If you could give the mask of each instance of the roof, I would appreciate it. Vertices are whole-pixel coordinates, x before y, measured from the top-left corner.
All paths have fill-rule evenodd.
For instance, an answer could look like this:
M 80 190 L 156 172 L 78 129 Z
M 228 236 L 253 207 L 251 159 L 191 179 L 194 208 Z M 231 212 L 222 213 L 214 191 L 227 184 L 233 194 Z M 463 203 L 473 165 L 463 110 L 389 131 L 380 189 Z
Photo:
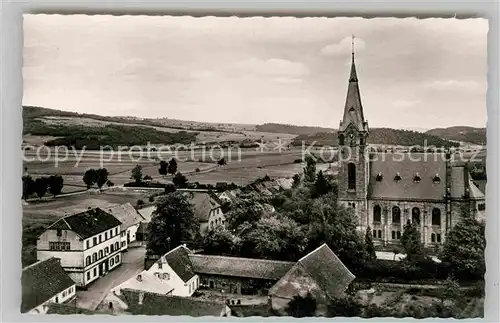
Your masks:
M 210 190 L 211 191 L 208 191 L 209 196 L 218 204 L 221 205 L 223 204 L 223 202 L 215 192 Z
M 192 266 L 189 255 L 193 252 L 183 245 L 180 245 L 167 253 L 157 261 L 168 264 L 177 275 L 185 282 L 189 281 L 193 277 L 196 275 L 192 268 Z
M 370 194 L 369 198 L 398 199 L 444 200 L 446 192 L 446 162 L 439 155 L 420 153 L 412 153 L 411 158 L 407 155 L 386 153 L 382 154 L 374 154 L 371 159 L 369 190 Z M 440 179 L 439 183 L 435 183 L 433 179 L 437 174 Z M 420 182 L 415 182 L 414 179 L 417 174 L 421 177 Z M 382 180 L 377 182 L 376 178 L 378 174 L 382 174 Z M 401 179 L 397 182 L 394 177 L 399 173 Z
M 160 315 L 183 316 L 201 317 L 202 316 L 221 316 L 225 312 L 229 312 L 228 308 L 223 302 L 205 301 L 199 299 L 193 298 L 173 296 L 168 296 L 146 293 L 143 294 L 142 304 L 139 303 L 140 292 L 128 290 L 122 290 L 123 297 L 128 306 L 128 312 L 135 315 Z
M 215 200 L 211 198 L 209 193 L 205 192 L 191 192 L 187 194 L 190 199 L 190 201 L 194 208 L 194 212 L 200 222 L 205 222 L 209 221 L 210 211 L 214 209 L 221 207 Z
M 344 292 L 355 277 L 326 244 L 324 244 L 305 256 L 298 261 L 306 270 L 309 274 L 318 284 L 329 297 L 333 298 Z
M 129 203 L 119 205 L 109 208 L 105 210 L 116 218 L 122 223 L 122 231 L 145 220 L 143 216 Z
M 174 289 L 167 281 L 156 277 L 154 273 L 146 271 L 143 271 L 138 274 L 132 277 L 115 288 L 114 287 L 112 291 L 117 293 L 118 295 L 121 294 L 121 290 L 126 289 L 135 290 L 153 293 L 158 294 L 167 294 Z M 140 274 L 140 280 L 138 279 Z
M 143 217 L 145 222 L 150 222 L 154 212 L 156 210 L 156 206 L 155 205 L 151 205 L 146 207 L 138 209 L 137 212 Z
M 341 132 L 346 130 L 350 125 L 354 126 L 356 130 L 363 131 L 367 131 L 368 129 L 367 123 L 365 122 L 363 112 L 359 87 L 354 58 L 354 53 L 352 57 L 351 70 L 348 88 L 345 105 L 343 119 L 340 125 L 339 130 Z
M 227 276 L 274 280 L 280 279 L 295 263 L 291 262 L 245 258 L 221 256 L 204 255 L 196 254 L 189 254 L 189 259 L 191 260 L 193 271 L 200 274 L 206 274 Z
M 25 267 L 22 272 L 22 295 L 21 312 L 26 312 L 40 305 L 49 300 L 59 293 L 76 284 L 68 275 L 61 266 L 59 259 L 55 258 L 50 258 Z
M 75 232 L 83 239 L 85 239 L 115 227 L 121 225 L 120 221 L 112 215 L 99 208 L 95 208 L 79 213 L 64 217 L 58 220 L 48 227 L 47 229 L 57 228 L 58 229 L 71 230 Z

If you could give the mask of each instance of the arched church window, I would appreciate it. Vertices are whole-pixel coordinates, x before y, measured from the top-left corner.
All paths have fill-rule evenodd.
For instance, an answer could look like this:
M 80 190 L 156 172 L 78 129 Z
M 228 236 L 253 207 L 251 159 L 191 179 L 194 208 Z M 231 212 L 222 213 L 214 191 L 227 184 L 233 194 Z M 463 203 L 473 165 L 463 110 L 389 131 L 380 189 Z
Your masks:
M 340 134 L 339 137 L 339 145 L 344 145 L 344 141 L 345 137 L 344 134 Z
M 420 224 L 420 209 L 418 207 L 414 207 L 412 210 L 412 222 L 415 223 Z
M 392 209 L 392 222 L 395 223 L 401 223 L 401 211 L 399 207 L 398 206 L 394 206 Z
M 376 222 L 381 222 L 381 207 L 379 205 L 375 205 L 373 209 L 373 221 Z
M 432 220 L 431 218 L 432 225 L 441 225 L 441 210 L 438 208 L 434 208 L 432 211 Z
M 354 163 L 349 163 L 348 166 L 348 189 L 350 189 L 354 190 L 356 187 L 356 167 Z

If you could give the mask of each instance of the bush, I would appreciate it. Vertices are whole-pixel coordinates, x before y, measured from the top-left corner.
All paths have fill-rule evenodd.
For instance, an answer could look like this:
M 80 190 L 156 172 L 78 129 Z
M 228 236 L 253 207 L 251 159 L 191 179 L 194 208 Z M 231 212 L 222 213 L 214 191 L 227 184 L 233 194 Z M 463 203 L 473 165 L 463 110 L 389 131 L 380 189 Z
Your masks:
M 197 168 L 196 167 L 195 172 L 200 172 L 200 170 L 201 169 Z
M 145 203 L 142 199 L 138 199 L 140 200 L 137 200 L 136 204 L 137 206 L 141 206 L 145 204 Z
M 107 180 L 106 185 L 109 187 L 113 187 L 114 185 L 114 184 L 111 180 Z

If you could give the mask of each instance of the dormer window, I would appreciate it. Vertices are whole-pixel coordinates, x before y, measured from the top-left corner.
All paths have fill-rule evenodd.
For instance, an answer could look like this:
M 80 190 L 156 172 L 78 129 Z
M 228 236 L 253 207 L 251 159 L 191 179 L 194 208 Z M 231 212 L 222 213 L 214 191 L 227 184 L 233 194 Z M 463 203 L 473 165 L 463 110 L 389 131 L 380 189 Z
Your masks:
M 436 174 L 433 178 L 433 182 L 436 184 L 440 183 L 441 180 L 438 174 Z
M 417 172 L 414 177 L 414 179 L 413 179 L 415 183 L 419 183 L 421 180 L 421 178 L 418 172 Z
M 394 178 L 394 180 L 398 182 L 401 181 L 402 177 L 401 177 L 399 172 L 397 172 Z
M 376 181 L 380 181 L 378 182 L 382 181 L 383 177 L 383 174 L 380 172 L 379 172 L 376 177 Z

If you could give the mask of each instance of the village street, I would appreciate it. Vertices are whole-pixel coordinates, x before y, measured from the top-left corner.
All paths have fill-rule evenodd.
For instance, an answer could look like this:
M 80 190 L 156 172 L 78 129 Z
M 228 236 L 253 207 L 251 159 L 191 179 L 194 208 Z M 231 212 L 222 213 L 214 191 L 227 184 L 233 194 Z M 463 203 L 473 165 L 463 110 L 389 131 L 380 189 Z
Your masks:
M 105 297 L 110 290 L 132 277 L 144 269 L 144 261 L 145 247 L 129 248 L 128 252 L 122 252 L 122 264 L 118 267 L 109 272 L 106 276 L 99 278 L 95 282 L 88 286 L 88 290 L 77 291 L 76 300 L 77 298 L 77 306 L 83 308 L 90 310 L 95 310 Z

